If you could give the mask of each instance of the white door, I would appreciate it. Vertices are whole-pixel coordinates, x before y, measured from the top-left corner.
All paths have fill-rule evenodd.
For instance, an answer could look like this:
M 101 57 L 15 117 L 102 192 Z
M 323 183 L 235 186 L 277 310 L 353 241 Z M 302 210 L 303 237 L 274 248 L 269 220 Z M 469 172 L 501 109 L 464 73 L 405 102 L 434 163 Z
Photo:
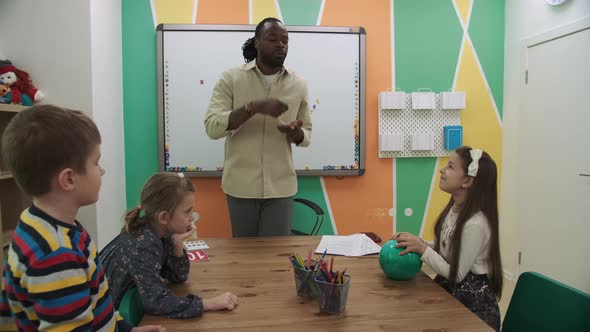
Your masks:
M 528 72 L 528 83 L 524 84 L 518 119 L 518 140 L 519 202 L 518 238 L 520 242 L 521 258 L 520 272 L 537 271 L 586 292 L 590 292 L 590 177 L 582 175 L 590 173 L 590 18 L 569 27 L 559 29 L 528 41 L 523 50 L 526 56 L 525 65 Z

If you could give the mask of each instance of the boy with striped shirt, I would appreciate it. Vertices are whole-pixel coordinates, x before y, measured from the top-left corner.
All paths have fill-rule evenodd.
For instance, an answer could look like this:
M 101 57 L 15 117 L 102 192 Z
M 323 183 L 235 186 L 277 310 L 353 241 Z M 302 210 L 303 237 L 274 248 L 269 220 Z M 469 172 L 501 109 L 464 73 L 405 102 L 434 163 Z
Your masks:
M 3 273 L 2 292 L 0 298 L 0 330 L 36 331 L 40 330 L 63 331 L 129 331 L 133 328 L 123 320 L 114 309 L 103 268 L 97 255 L 97 247 L 84 228 L 75 218 L 80 207 L 92 204 L 97 201 L 104 169 L 99 165 L 101 136 L 92 120 L 81 112 L 68 110 L 49 105 L 35 107 L 19 112 L 8 124 L 3 137 L 2 156 L 20 187 L 33 198 L 33 205 L 22 213 L 12 239 Z M 164 331 L 160 326 L 145 326 L 132 331 Z

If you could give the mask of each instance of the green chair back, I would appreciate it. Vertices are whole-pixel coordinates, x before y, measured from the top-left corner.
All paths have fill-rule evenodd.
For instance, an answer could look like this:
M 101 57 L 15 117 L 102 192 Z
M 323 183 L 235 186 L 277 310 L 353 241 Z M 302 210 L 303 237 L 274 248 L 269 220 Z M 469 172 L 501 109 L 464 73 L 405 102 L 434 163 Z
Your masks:
M 590 295 L 552 279 L 535 272 L 526 272 L 521 274 L 518 280 L 502 326 L 503 332 L 551 331 L 586 332 L 590 331 Z
M 134 286 L 127 290 L 124 294 L 119 306 L 118 310 L 120 315 L 130 324 L 134 326 L 138 326 L 144 315 L 143 306 L 140 295 L 136 287 Z

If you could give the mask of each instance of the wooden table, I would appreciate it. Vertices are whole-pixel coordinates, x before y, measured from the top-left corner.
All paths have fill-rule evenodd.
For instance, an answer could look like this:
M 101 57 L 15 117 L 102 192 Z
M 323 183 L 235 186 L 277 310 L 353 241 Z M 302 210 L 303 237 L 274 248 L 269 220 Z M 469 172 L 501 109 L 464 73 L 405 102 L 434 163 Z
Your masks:
M 207 251 L 210 261 L 191 263 L 190 279 L 184 284 L 170 285 L 175 294 L 184 295 L 190 292 L 207 298 L 229 291 L 239 296 L 240 304 L 234 311 L 207 312 L 200 318 L 184 320 L 170 319 L 146 315 L 141 324 L 162 324 L 169 331 L 202 330 L 270 331 L 300 330 L 314 331 L 493 331 L 487 325 L 422 272 L 410 281 L 394 281 L 386 278 L 380 268 L 377 255 L 357 258 L 335 256 L 334 268 L 339 270 L 346 267 L 351 280 L 346 310 L 340 315 L 320 314 L 318 301 L 297 298 L 292 265 L 287 257 L 292 253 L 305 254 L 318 245 L 321 237 L 290 237 L 223 239 L 204 239 L 210 247 Z

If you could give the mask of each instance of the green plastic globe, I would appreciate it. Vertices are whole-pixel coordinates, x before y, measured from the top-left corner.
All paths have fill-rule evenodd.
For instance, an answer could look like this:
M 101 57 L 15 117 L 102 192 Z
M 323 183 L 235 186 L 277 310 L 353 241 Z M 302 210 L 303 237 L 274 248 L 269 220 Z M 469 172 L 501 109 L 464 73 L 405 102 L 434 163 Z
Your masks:
M 399 253 L 405 249 L 405 247 L 396 248 L 397 241 L 391 240 L 384 244 L 380 252 L 379 261 L 381 268 L 390 279 L 403 281 L 412 279 L 421 269 L 422 263 L 419 255 L 415 253 L 409 253 L 399 257 Z

